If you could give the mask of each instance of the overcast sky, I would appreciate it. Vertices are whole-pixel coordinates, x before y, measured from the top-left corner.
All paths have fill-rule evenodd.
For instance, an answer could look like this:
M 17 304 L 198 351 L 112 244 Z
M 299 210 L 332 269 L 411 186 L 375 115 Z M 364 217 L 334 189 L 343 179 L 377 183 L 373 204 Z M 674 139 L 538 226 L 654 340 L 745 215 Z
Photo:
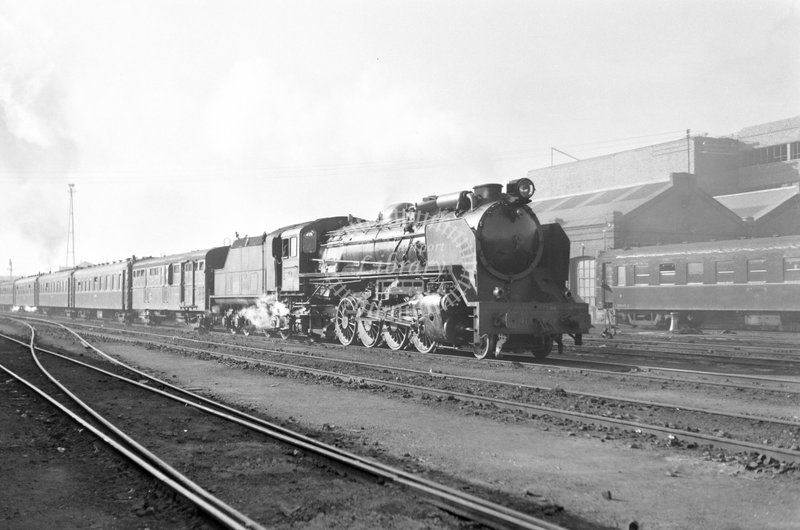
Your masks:
M 744 127 L 800 114 L 800 2 L 787 0 L 627 1 L 297 1 L 65 1 L 0 0 L 0 275 L 8 274 L 8 260 L 14 260 L 14 274 L 53 270 L 66 263 L 70 182 L 75 184 L 76 261 L 105 262 L 129 256 L 158 255 L 221 245 L 236 232 L 252 235 L 308 219 L 347 213 L 372 219 L 387 204 L 525 176 L 526 170 L 549 166 L 552 146 L 582 158 L 681 137 L 687 128 L 698 134 L 729 135 Z

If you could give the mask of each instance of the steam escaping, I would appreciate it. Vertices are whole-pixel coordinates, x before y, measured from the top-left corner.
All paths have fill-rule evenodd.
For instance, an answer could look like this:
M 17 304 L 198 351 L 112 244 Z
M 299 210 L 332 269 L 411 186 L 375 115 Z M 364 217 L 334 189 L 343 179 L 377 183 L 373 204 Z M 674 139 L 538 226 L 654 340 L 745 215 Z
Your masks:
M 285 317 L 289 314 L 289 310 L 287 306 L 278 300 L 276 295 L 263 295 L 254 305 L 240 310 L 237 316 L 245 318 L 249 325 L 251 325 L 260 330 L 272 330 L 284 328 L 287 324 Z
M 37 307 L 35 306 L 12 306 L 11 311 L 12 312 L 26 312 L 33 313 L 37 311 Z

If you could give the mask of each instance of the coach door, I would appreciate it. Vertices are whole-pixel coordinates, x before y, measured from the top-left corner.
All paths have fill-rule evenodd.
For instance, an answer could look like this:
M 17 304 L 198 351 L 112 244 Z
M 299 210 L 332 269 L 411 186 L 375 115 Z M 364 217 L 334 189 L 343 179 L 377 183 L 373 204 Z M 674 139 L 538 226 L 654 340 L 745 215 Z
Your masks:
M 193 261 L 188 261 L 183 264 L 182 293 L 182 302 L 183 306 L 194 306 L 194 280 Z

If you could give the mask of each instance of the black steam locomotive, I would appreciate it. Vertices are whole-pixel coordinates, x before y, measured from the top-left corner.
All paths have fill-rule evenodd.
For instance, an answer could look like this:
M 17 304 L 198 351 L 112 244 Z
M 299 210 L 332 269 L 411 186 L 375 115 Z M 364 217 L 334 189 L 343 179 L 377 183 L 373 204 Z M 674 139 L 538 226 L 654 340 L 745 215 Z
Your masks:
M 390 206 L 373 222 L 343 217 L 327 218 L 284 228 L 256 238 L 239 239 L 231 246 L 225 265 L 216 271 L 210 305 L 226 315 L 228 327 L 271 329 L 285 334 L 302 333 L 337 338 L 345 346 L 358 340 L 369 348 L 384 343 L 391 349 L 401 349 L 410 343 L 421 352 L 431 352 L 441 345 L 472 345 L 477 358 L 499 354 L 502 349 L 531 351 L 540 358 L 549 354 L 554 343 L 563 348 L 562 335 L 569 334 L 578 344 L 589 327 L 588 305 L 573 302 L 566 288 L 569 260 L 569 240 L 559 225 L 541 225 L 527 204 L 535 188 L 528 178 L 509 182 L 504 193 L 500 184 L 489 184 L 450 194 L 427 197 L 415 204 L 403 203 Z
M 531 352 L 539 358 L 548 355 L 556 343 L 561 352 L 563 334 L 571 335 L 577 345 L 589 327 L 588 305 L 574 302 L 566 289 L 569 262 L 569 239 L 558 224 L 541 225 L 528 204 L 534 191 L 533 182 L 525 178 L 509 182 L 504 193 L 501 184 L 488 184 L 450 194 L 426 197 L 416 204 L 402 203 L 390 206 L 374 221 L 337 216 L 289 226 L 259 236 L 239 238 L 229 246 L 157 258 L 132 258 L 116 263 L 37 275 L 0 286 L 0 306 L 26 306 L 80 316 L 140 317 L 150 322 L 180 317 L 206 325 L 216 321 L 235 332 L 260 330 L 285 336 L 299 334 L 335 338 L 347 346 L 357 340 L 369 348 L 385 343 L 392 350 L 411 345 L 421 352 L 432 352 L 440 345 L 456 346 L 471 345 L 478 359 L 506 350 Z

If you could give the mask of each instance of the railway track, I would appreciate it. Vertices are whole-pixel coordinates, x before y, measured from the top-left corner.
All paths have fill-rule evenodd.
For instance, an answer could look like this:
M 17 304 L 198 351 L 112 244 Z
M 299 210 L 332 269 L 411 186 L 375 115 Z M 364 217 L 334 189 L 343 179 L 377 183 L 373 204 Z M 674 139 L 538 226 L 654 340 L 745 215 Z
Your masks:
M 8 375 L 37 394 L 70 418 L 104 442 L 118 453 L 156 480 L 178 493 L 194 506 L 224 527 L 234 529 L 264 529 L 261 525 L 204 489 L 141 445 L 134 439 L 116 427 L 93 408 L 79 398 L 56 378 L 42 365 L 36 352 L 34 327 L 30 326 L 30 342 L 26 345 L 30 350 L 32 359 L 46 378 L 77 405 L 84 415 L 72 411 L 63 403 L 53 397 L 39 385 L 34 383 L 0 363 L 0 368 Z M 0 334 L 3 339 L 26 346 L 25 342 Z
M 379 484 L 390 483 L 406 489 L 446 511 L 493 528 L 555 529 L 559 526 L 504 506 L 401 470 L 320 442 L 314 439 L 175 386 L 133 368 L 108 355 L 92 344 L 84 337 L 60 324 L 56 324 L 75 336 L 83 345 L 105 359 L 133 373 L 138 380 L 123 377 L 43 348 L 35 346 L 33 335 L 28 346 L 34 356 L 39 352 L 96 372 L 180 403 L 262 434 L 320 458 L 333 462 L 338 466 L 369 477 Z M 249 522 L 242 528 L 260 528 L 257 523 Z M 223 525 L 229 526 L 229 522 L 224 520 Z M 7 340 L 19 340 L 4 336 Z M 165 389 L 154 388 L 157 384 Z M 240 528 L 231 524 L 230 528 Z
M 743 361 L 750 360 L 761 363 L 766 362 L 785 362 L 795 364 L 800 363 L 800 350 L 796 345 L 789 343 L 777 343 L 773 345 L 753 345 L 749 341 L 737 342 L 733 339 L 720 340 L 716 339 L 707 340 L 700 336 L 696 339 L 683 340 L 670 337 L 659 338 L 645 337 L 632 337 L 617 335 L 610 339 L 591 336 L 585 337 L 584 342 L 589 347 L 602 347 L 610 348 L 607 354 L 615 353 L 624 354 L 628 350 L 636 350 L 640 352 L 666 354 L 673 354 L 677 356 L 708 358 L 713 360 L 721 358 L 726 359 L 732 358 Z
M 610 374 L 626 373 L 634 377 L 656 381 L 681 382 L 710 386 L 743 389 L 773 390 L 784 394 L 800 394 L 800 366 L 798 366 L 798 379 L 752 374 L 678 368 L 657 364 L 625 363 L 616 361 L 594 360 L 586 357 L 594 356 L 594 352 L 563 354 L 543 360 L 534 360 L 529 356 L 523 355 L 505 354 L 502 358 L 486 361 L 494 364 L 509 365 L 515 363 L 546 366 L 555 369 L 577 369 L 599 374 Z M 177 335 L 168 336 L 155 332 L 150 327 L 108 326 L 55 319 L 51 322 L 60 322 L 92 331 L 114 331 L 122 334 L 177 339 L 192 343 L 213 344 L 209 340 Z M 416 358 L 435 360 L 447 356 L 473 358 L 471 351 L 463 350 L 447 350 L 447 353 L 423 353 L 415 351 L 408 353 Z M 247 347 L 236 340 L 238 335 L 232 336 L 227 333 L 215 333 L 219 340 L 216 345 L 223 346 Z M 287 352 L 293 348 L 301 347 L 305 351 L 309 345 L 292 339 L 282 339 L 280 349 L 271 348 L 275 351 Z M 330 347 L 361 351 L 370 354 L 389 351 L 355 345 L 341 346 L 336 342 Z M 688 378 L 684 380 L 659 375 L 661 373 L 679 375 Z M 246 338 L 247 342 L 256 342 L 260 340 L 259 336 L 254 335 Z M 186 330 L 182 328 L 162 328 L 180 333 Z M 747 382 L 739 385 L 733 381 Z M 756 368 L 765 369 L 760 364 Z M 224 341 L 234 339 L 233 343 Z
M 564 356 L 554 357 L 541 361 L 533 360 L 528 356 L 517 356 L 509 353 L 502 358 L 482 361 L 495 366 L 512 366 L 519 363 L 531 366 L 541 366 L 556 370 L 579 370 L 589 373 L 612 375 L 624 374 L 630 377 L 661 382 L 682 382 L 712 387 L 729 388 L 740 390 L 760 390 L 773 391 L 782 394 L 800 394 L 800 377 L 793 379 L 786 377 L 772 377 L 763 375 L 743 374 L 674 368 L 660 366 L 591 360 L 580 357 L 575 358 Z M 220 347 L 231 347 L 260 350 L 267 352 L 291 354 L 293 350 L 301 352 L 303 357 L 309 357 L 308 352 L 312 345 L 290 340 L 282 340 L 280 348 L 258 347 L 250 346 L 259 342 L 260 338 L 256 336 L 247 337 L 246 344 L 227 333 L 218 333 L 218 342 L 181 335 L 167 335 L 155 332 L 150 328 L 138 329 L 126 327 L 108 327 L 85 324 L 77 324 L 82 328 L 97 333 L 111 331 L 130 336 L 152 337 L 158 340 L 179 340 L 194 344 L 208 344 Z M 464 357 L 469 360 L 473 360 L 472 353 L 453 350 L 449 356 L 439 353 L 427 354 L 414 351 L 406 354 L 426 362 L 440 360 L 446 357 Z M 325 350 L 342 350 L 357 351 L 372 355 L 376 352 L 391 353 L 384 350 L 378 350 L 353 345 L 345 347 L 336 343 Z M 660 373 L 674 375 L 668 377 Z M 674 377 L 681 375 L 684 379 Z
M 639 400 L 577 392 L 568 393 L 559 389 L 425 371 L 369 362 L 315 357 L 307 354 L 240 346 L 247 354 L 237 355 L 207 349 L 174 345 L 178 337 L 162 337 L 157 340 L 151 337 L 152 344 L 166 345 L 197 355 L 208 355 L 234 362 L 247 363 L 277 370 L 288 370 L 317 377 L 332 378 L 370 390 L 388 387 L 403 392 L 434 395 L 441 399 L 455 399 L 513 411 L 522 411 L 529 416 L 553 418 L 610 429 L 620 429 L 677 441 L 690 446 L 712 446 L 734 452 L 756 452 L 777 460 L 800 462 L 800 451 L 775 444 L 788 443 L 800 433 L 800 421 L 752 416 Z M 718 431 L 699 432 L 692 424 L 723 425 Z M 321 361 L 326 364 L 335 363 L 339 368 L 313 366 Z M 642 417 L 648 414 L 657 416 L 659 425 Z M 277 361 L 253 355 L 280 356 L 282 360 Z M 233 348 L 231 344 L 218 344 L 214 347 Z M 462 386 L 461 391 L 453 389 L 454 382 Z M 558 406 L 548 406 L 547 402 L 554 402 Z M 771 443 L 758 443 L 766 438 Z

